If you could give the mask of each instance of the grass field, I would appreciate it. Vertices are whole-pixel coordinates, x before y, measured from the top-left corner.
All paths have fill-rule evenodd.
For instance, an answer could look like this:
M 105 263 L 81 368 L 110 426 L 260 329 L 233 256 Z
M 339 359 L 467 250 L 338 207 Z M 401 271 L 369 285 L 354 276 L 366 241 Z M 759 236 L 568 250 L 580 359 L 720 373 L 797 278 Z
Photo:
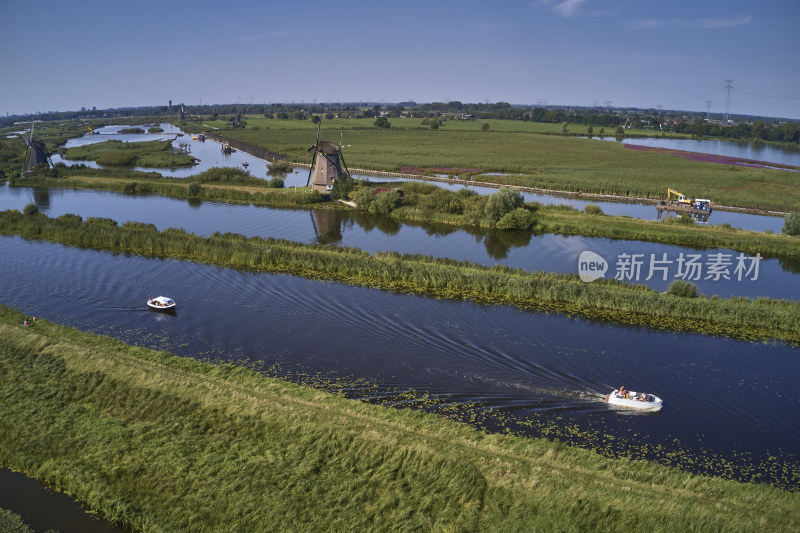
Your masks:
M 190 166 L 196 161 L 192 156 L 173 152 L 172 141 L 123 142 L 115 140 L 110 140 L 104 142 L 84 145 L 67 149 L 66 158 L 73 160 L 93 160 L 104 166 L 137 166 L 155 168 Z
M 0 463 L 68 493 L 109 520 L 139 531 L 395 531 L 418 530 L 451 531 L 791 531 L 800 527 L 800 495 L 771 488 L 697 476 L 645 462 L 609 459 L 555 442 L 488 434 L 417 411 L 387 409 L 352 401 L 263 376 L 232 364 L 217 366 L 135 347 L 40 320 L 30 328 L 19 327 L 23 315 L 0 305 L 0 392 L 4 411 L 0 421 Z
M 386 130 L 371 128 L 371 121 L 348 119 L 323 120 L 322 138 L 344 144 L 343 154 L 349 167 L 395 172 L 404 167 L 427 169 L 440 168 L 471 169 L 516 174 L 512 176 L 481 177 L 482 180 L 559 190 L 657 198 L 664 197 L 669 186 L 689 196 L 711 198 L 716 204 L 767 209 L 800 210 L 800 182 L 794 172 L 685 160 L 669 153 L 629 150 L 619 143 L 557 135 L 534 134 L 537 129 L 547 130 L 554 125 L 507 121 L 488 131 L 479 131 L 475 121 L 449 121 L 439 130 L 419 129 L 415 126 L 395 127 L 394 123 L 404 123 L 418 119 L 394 119 L 393 128 Z M 308 148 L 316 138 L 315 126 L 309 121 L 286 121 L 271 119 L 250 119 L 245 129 L 221 129 L 217 134 L 285 155 L 298 162 L 309 162 Z M 505 128 L 513 129 L 518 126 L 529 130 L 500 131 Z

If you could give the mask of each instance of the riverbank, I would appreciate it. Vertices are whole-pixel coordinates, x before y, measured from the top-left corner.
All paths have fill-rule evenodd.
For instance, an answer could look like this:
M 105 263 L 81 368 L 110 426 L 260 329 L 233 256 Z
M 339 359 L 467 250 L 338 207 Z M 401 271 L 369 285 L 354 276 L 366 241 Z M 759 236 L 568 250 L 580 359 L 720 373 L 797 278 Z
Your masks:
M 607 459 L 595 453 L 546 440 L 487 434 L 419 411 L 389 409 L 360 403 L 266 377 L 234 365 L 214 365 L 139 348 L 41 320 L 29 328 L 19 326 L 22 314 L 0 305 L 0 392 L 4 400 L 4 416 L 0 422 L 0 461 L 77 498 L 110 521 L 139 531 L 240 530 L 343 530 L 453 529 L 476 531 L 513 530 L 625 530 L 638 527 L 661 531 L 709 530 L 788 531 L 800 526 L 800 500 L 797 493 L 689 474 L 646 462 Z
M 126 193 L 149 193 L 197 201 L 206 200 L 279 207 L 321 207 L 346 209 L 343 204 L 325 202 L 319 193 L 298 188 L 270 189 L 266 180 L 254 178 L 240 169 L 213 169 L 188 180 L 180 178 L 166 178 L 139 173 L 124 173 L 117 175 L 104 170 L 84 169 L 57 179 L 35 176 L 16 181 L 15 186 L 72 188 L 114 191 Z M 754 255 L 800 258 L 800 239 L 785 235 L 756 232 L 718 226 L 702 226 L 679 224 L 669 221 L 651 221 L 608 215 L 590 215 L 562 206 L 539 206 L 534 210 L 535 220 L 534 232 L 644 241 L 701 248 L 724 248 Z M 420 209 L 418 205 L 405 205 L 412 201 L 409 195 L 398 209 L 394 209 L 387 215 L 403 220 L 443 223 L 458 226 L 477 226 L 487 228 L 492 226 L 491 220 L 466 214 L 456 214 Z M 456 192 L 438 189 L 418 182 L 405 188 L 419 192 L 416 203 L 424 202 L 424 197 L 436 194 L 460 200 Z M 198 185 L 191 189 L 193 183 Z
M 77 215 L 66 215 L 53 219 L 40 215 L 25 215 L 15 211 L 0 212 L 0 233 L 106 251 L 138 254 L 147 257 L 165 257 L 249 271 L 278 273 L 448 299 L 466 299 L 488 305 L 510 305 L 520 308 L 664 330 L 695 332 L 751 340 L 779 339 L 792 344 L 800 344 L 800 303 L 786 300 L 734 298 L 687 298 L 659 292 L 640 285 L 633 286 L 611 279 L 585 283 L 575 274 L 562 275 L 482 265 L 418 255 L 402 255 L 392 252 L 372 255 L 354 248 L 308 245 L 275 239 L 249 238 L 234 234 L 215 234 L 208 238 L 199 237 L 179 229 L 170 229 L 160 232 L 151 224 L 128 222 L 119 227 L 115 221 L 104 219 L 81 220 Z

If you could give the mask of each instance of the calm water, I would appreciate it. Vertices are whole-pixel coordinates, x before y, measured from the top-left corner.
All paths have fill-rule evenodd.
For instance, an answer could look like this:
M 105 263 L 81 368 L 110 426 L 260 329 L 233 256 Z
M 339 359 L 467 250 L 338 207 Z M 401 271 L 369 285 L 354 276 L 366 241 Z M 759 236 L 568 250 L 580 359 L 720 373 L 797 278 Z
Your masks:
M 36 481 L 21 474 L 0 468 L 0 508 L 8 509 L 20 516 L 26 524 L 37 532 L 54 531 L 61 533 L 122 533 L 128 530 L 115 527 L 98 519 L 93 515 L 87 514 L 82 507 L 67 495 L 48 490 Z
M 588 249 L 603 256 L 610 265 L 610 277 L 615 274 L 620 254 L 643 254 L 640 274 L 628 280 L 647 284 L 659 290 L 666 290 L 677 273 L 679 254 L 700 254 L 702 263 L 713 261 L 712 253 L 729 254 L 732 264 L 729 270 L 730 280 L 706 278 L 705 270 L 694 282 L 704 294 L 726 297 L 733 295 L 741 296 L 800 297 L 799 261 L 768 259 L 760 261 L 757 280 L 754 272 L 740 280 L 733 274 L 738 253 L 728 250 L 698 250 L 662 244 L 549 234 L 533 236 L 528 233 L 461 229 L 452 226 L 405 222 L 361 212 L 322 209 L 314 210 L 293 210 L 204 202 L 200 203 L 148 195 L 128 195 L 110 192 L 57 189 L 38 191 L 28 188 L 0 187 L 0 209 L 22 209 L 29 203 L 36 203 L 50 218 L 70 213 L 82 216 L 111 218 L 120 223 L 135 221 L 153 223 L 160 231 L 169 227 L 182 228 L 197 235 L 208 236 L 217 231 L 239 233 L 244 235 L 279 238 L 308 243 L 315 242 L 356 247 L 371 252 L 392 250 L 402 253 L 417 253 L 471 261 L 489 265 L 500 264 L 531 271 L 540 270 L 565 273 L 577 272 L 580 253 Z M 657 259 L 670 261 L 665 281 L 663 271 L 654 270 L 652 279 L 648 280 L 651 254 Z M 787 286 L 799 289 L 787 294 Z
M 795 166 L 800 166 L 800 151 L 796 148 L 785 148 L 763 143 L 735 142 L 716 140 L 678 139 L 654 137 L 655 138 L 625 138 L 622 142 L 626 144 L 664 148 L 677 150 L 735 157 L 743 159 Z M 615 137 L 604 137 L 603 140 L 616 141 Z
M 4 237 L 0 238 L 0 302 L 28 313 L 85 330 L 118 337 L 132 343 L 192 357 L 256 362 L 280 376 L 301 381 L 313 374 L 338 383 L 349 397 L 404 406 L 414 404 L 403 393 L 429 394 L 440 412 L 463 416 L 479 426 L 498 431 L 506 429 L 532 436 L 545 435 L 610 453 L 648 457 L 687 468 L 720 473 L 729 467 L 740 479 L 762 479 L 797 488 L 800 475 L 797 444 L 800 440 L 800 359 L 798 349 L 775 343 L 754 344 L 707 336 L 657 332 L 498 307 L 404 295 L 288 276 L 249 273 L 169 260 L 156 260 L 69 248 L 54 244 Z M 653 415 L 634 415 L 609 409 L 602 396 L 618 385 L 657 393 L 666 401 L 663 411 Z M 175 298 L 179 308 L 174 315 L 151 312 L 145 306 L 146 297 L 160 294 Z
M 186 134 L 182 137 L 176 136 L 184 132 L 172 124 L 164 123 L 159 125 L 165 132 L 161 134 L 119 134 L 118 131 L 127 126 L 108 126 L 98 130 L 99 134 L 93 135 L 88 134 L 69 140 L 66 144 L 67 148 L 114 139 L 124 141 L 137 141 L 174 139 L 173 146 L 177 147 L 181 143 L 188 144 L 192 155 L 201 161 L 192 167 L 170 169 L 166 168 L 152 169 L 135 167 L 136 170 L 161 172 L 164 176 L 186 178 L 214 167 L 229 166 L 244 168 L 243 163 L 248 163 L 247 169 L 253 176 L 267 178 L 266 172 L 269 164 L 265 161 L 240 151 L 229 154 L 223 153 L 219 144 L 212 141 L 193 140 L 191 134 Z M 536 201 L 547 205 L 558 204 L 567 204 L 582 210 L 588 203 L 599 205 L 605 213 L 617 216 L 625 215 L 648 220 L 655 220 L 659 218 L 659 213 L 652 205 L 575 199 L 545 194 L 523 193 L 526 201 Z M 763 216 L 721 211 L 716 210 L 706 222 L 718 225 L 727 223 L 734 227 L 755 231 L 772 231 L 779 234 L 784 220 L 780 217 Z M 285 181 L 286 187 L 305 186 L 308 179 L 308 169 L 298 168 L 293 172 L 287 175 Z M 57 154 L 53 156 L 53 163 L 63 162 L 69 165 L 81 163 L 94 168 L 100 167 L 93 161 L 76 162 L 63 159 Z M 388 178 L 354 174 L 354 177 L 375 181 L 409 181 L 404 178 Z M 438 186 L 454 190 L 462 189 L 468 185 L 437 183 Z M 480 194 L 490 194 L 497 191 L 493 188 L 469 187 Z

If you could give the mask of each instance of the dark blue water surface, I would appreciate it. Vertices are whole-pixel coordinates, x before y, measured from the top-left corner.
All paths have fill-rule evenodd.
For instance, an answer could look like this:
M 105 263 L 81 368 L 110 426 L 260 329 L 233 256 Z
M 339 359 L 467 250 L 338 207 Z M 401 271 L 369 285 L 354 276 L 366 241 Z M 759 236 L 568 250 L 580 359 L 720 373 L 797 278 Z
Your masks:
M 509 431 L 567 441 L 608 454 L 650 458 L 691 470 L 796 488 L 800 475 L 797 444 L 800 440 L 800 351 L 780 343 L 749 343 L 715 337 L 654 331 L 497 307 L 411 296 L 282 275 L 255 274 L 171 260 L 158 260 L 78 249 L 2 236 L 0 246 L 0 302 L 53 321 L 189 357 L 238 361 L 296 381 L 320 381 L 357 399 L 430 409 L 493 431 Z M 659 394 L 666 402 L 660 414 L 638 416 L 611 409 L 602 401 L 607 392 L 620 385 Z M 157 294 L 175 298 L 179 308 L 174 315 L 148 311 L 144 300 Z

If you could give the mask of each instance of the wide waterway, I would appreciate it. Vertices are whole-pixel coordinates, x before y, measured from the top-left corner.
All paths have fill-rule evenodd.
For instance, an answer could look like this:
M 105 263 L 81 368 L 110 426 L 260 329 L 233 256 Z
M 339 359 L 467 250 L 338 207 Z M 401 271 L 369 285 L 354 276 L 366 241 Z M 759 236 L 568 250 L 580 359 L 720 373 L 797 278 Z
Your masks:
M 131 221 L 153 223 L 160 231 L 170 227 L 181 228 L 201 236 L 209 236 L 216 232 L 278 238 L 307 243 L 335 244 L 360 248 L 368 252 L 385 251 L 425 254 L 492 265 L 501 264 L 530 271 L 539 270 L 564 273 L 577 272 L 579 256 L 584 251 L 592 251 L 604 257 L 609 265 L 608 278 L 620 271 L 617 266 L 626 256 L 640 255 L 640 272 L 627 271 L 626 281 L 643 283 L 662 291 L 678 276 L 680 256 L 699 255 L 702 270 L 687 278 L 697 285 L 700 291 L 708 295 L 787 298 L 800 298 L 800 291 L 787 292 L 787 287 L 800 287 L 800 261 L 785 259 L 762 259 L 753 271 L 736 275 L 739 253 L 729 250 L 701 250 L 655 243 L 548 234 L 534 236 L 523 232 L 464 229 L 447 225 L 406 222 L 352 210 L 312 209 L 282 209 L 210 202 L 192 202 L 153 195 L 138 195 L 98 191 L 62 189 L 34 190 L 29 187 L 0 187 L 0 210 L 11 209 L 23 210 L 28 203 L 36 203 L 41 211 L 52 218 L 68 213 L 89 217 L 110 218 L 120 223 Z M 727 269 L 727 277 L 709 275 L 708 267 L 721 252 L 731 264 Z M 754 267 L 751 255 L 744 254 L 743 267 Z M 666 266 L 666 271 L 653 268 L 658 266 Z
M 797 444 L 800 440 L 800 359 L 798 349 L 779 343 L 750 343 L 708 336 L 653 331 L 499 307 L 432 299 L 282 275 L 256 274 L 190 263 L 92 251 L 12 237 L 0 237 L 0 302 L 36 316 L 140 345 L 203 359 L 231 360 L 269 370 L 269 374 L 342 391 L 351 398 L 433 410 L 493 431 L 508 431 L 563 440 L 614 455 L 645 457 L 697 471 L 799 488 L 800 473 Z M 605 394 L 618 385 L 659 394 L 666 402 L 661 413 L 640 416 L 612 409 L 602 401 Z M 161 294 L 174 298 L 179 305 L 176 314 L 151 313 L 144 304 L 147 297 Z

